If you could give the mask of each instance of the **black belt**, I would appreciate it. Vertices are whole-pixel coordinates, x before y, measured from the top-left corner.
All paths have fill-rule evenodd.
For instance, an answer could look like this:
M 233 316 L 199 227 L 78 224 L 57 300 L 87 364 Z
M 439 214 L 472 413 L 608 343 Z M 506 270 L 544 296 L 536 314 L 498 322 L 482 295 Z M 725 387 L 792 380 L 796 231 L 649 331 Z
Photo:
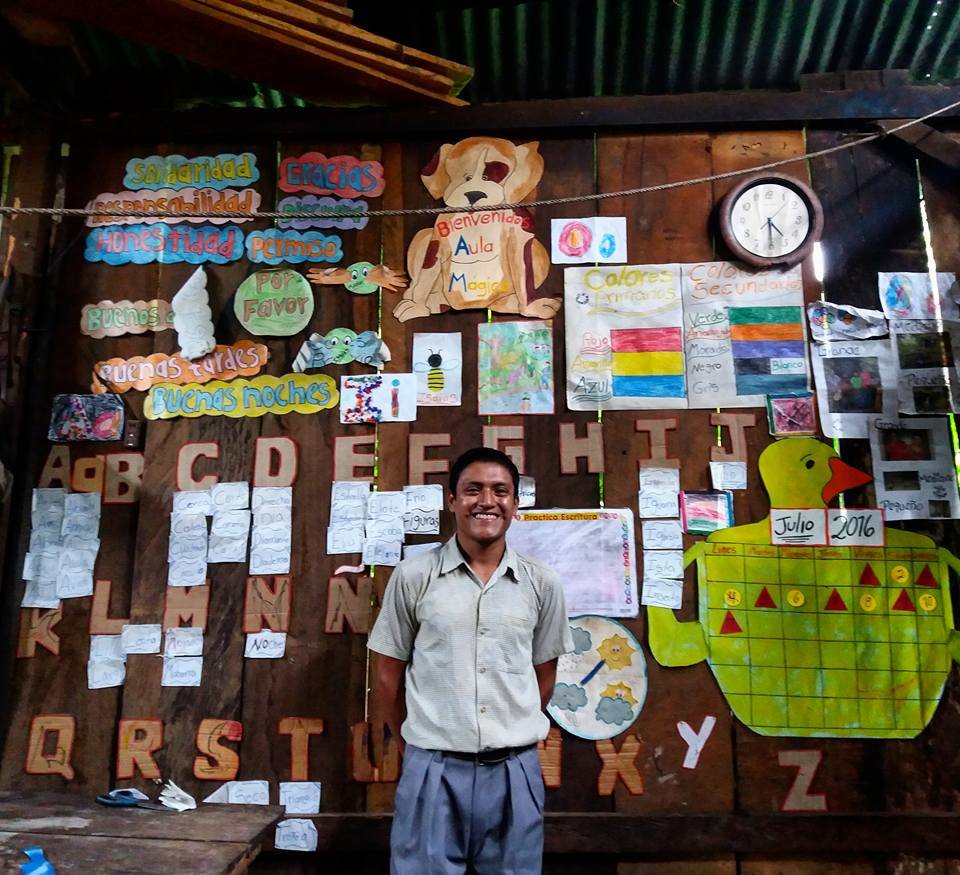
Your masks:
M 443 756 L 475 762 L 482 765 L 491 765 L 503 762 L 512 755 L 521 753 L 536 748 L 536 743 L 519 747 L 508 747 L 496 749 L 490 749 L 474 752 L 439 751 Z

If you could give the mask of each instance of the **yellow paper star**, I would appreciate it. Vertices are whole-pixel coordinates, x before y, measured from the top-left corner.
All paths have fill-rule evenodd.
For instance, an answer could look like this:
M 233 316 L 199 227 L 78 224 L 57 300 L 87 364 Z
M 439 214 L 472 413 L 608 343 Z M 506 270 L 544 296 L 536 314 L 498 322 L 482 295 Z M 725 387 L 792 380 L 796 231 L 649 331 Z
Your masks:
M 609 638 L 605 639 L 597 648 L 598 653 L 610 669 L 622 669 L 632 664 L 632 654 L 635 650 L 624 637 L 615 634 Z
M 633 695 L 630 687 L 621 682 L 614 684 L 609 684 L 601 693 L 601 697 L 620 698 L 627 702 L 632 706 L 636 705 L 638 701 Z

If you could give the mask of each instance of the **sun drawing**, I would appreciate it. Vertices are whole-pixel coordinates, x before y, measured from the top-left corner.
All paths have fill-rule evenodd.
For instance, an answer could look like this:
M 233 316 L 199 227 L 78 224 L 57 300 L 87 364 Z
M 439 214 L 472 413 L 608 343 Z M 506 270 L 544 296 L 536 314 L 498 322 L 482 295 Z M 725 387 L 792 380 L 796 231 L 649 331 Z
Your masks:
M 606 688 L 601 692 L 601 697 L 616 698 L 620 698 L 633 706 L 637 705 L 638 701 L 633 695 L 630 687 L 620 682 L 613 684 L 608 684 Z
M 602 642 L 597 648 L 598 653 L 610 669 L 622 669 L 632 664 L 632 654 L 636 651 L 630 645 L 627 639 L 622 636 L 615 634 Z

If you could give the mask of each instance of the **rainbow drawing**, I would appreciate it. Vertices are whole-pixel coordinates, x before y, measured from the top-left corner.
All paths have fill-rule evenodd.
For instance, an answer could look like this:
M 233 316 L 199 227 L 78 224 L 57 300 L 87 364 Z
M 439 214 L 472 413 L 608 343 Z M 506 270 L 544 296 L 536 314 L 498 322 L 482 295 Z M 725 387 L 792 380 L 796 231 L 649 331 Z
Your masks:
M 686 392 L 682 330 L 678 327 L 657 327 L 653 328 L 611 329 L 610 334 L 612 353 L 612 390 L 615 397 L 630 397 L 685 398 Z
M 772 393 L 808 390 L 808 381 L 801 306 L 758 306 L 754 307 L 731 307 L 727 310 L 730 327 L 730 336 L 736 376 L 736 390 L 738 395 L 766 395 Z

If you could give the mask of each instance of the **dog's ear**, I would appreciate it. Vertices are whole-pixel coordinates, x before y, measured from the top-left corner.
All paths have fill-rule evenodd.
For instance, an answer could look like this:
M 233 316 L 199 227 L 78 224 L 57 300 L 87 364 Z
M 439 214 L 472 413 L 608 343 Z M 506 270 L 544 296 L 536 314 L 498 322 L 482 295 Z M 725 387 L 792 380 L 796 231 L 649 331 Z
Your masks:
M 516 147 L 516 165 L 514 170 L 505 180 L 506 197 L 509 202 L 518 202 L 524 200 L 536 187 L 542 177 L 544 166 L 544 159 L 539 153 L 539 142 L 533 141 Z
M 426 166 L 421 170 L 421 180 L 434 199 L 440 199 L 451 181 L 446 169 L 446 159 L 453 145 L 448 143 L 440 147 Z

